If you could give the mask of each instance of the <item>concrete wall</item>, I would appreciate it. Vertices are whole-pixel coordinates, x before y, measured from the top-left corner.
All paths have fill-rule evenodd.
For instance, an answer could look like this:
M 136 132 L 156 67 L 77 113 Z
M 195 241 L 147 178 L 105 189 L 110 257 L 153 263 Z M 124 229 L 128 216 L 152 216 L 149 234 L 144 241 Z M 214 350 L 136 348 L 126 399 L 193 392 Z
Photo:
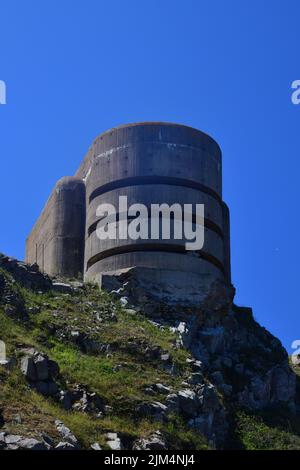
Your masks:
M 230 214 L 229 209 L 225 202 L 223 202 L 223 223 L 224 245 L 224 261 L 225 277 L 229 283 L 230 281 L 231 283 L 231 250 L 230 245 L 231 247 L 230 240 Z
M 198 130 L 185 126 L 166 123 L 137 123 L 114 128 L 97 137 L 90 148 L 75 176 L 64 178 L 58 182 L 27 241 L 26 260 L 31 263 L 37 262 L 42 270 L 50 274 L 72 277 L 84 276 L 86 280 L 99 280 L 103 272 L 110 273 L 134 267 L 157 269 L 164 279 L 171 273 L 181 273 L 186 281 L 196 275 L 211 279 L 222 278 L 230 279 L 230 234 L 229 211 L 222 199 L 222 158 L 219 146 L 212 138 Z M 205 204 L 205 243 L 203 249 L 196 252 L 185 252 L 184 240 L 130 240 L 112 240 L 100 241 L 95 234 L 99 220 L 96 215 L 96 209 L 100 204 L 109 203 L 117 207 L 119 197 L 125 195 L 128 199 L 128 205 L 138 202 L 150 208 L 150 204 Z
M 73 177 L 64 177 L 56 185 L 41 215 L 28 238 L 26 244 L 26 261 L 29 263 L 37 263 L 41 270 L 51 275 L 58 275 L 70 277 L 83 277 L 85 218 L 85 186 L 83 180 Z

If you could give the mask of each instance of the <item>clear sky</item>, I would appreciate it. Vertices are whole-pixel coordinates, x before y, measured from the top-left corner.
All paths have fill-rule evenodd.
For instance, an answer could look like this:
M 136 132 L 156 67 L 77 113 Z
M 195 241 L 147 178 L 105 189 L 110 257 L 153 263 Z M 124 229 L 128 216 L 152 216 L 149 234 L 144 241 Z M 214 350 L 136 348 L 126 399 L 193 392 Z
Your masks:
M 1 214 L 0 251 L 19 258 L 24 258 L 25 239 L 58 178 L 74 173 L 94 137 L 108 128 L 124 123 L 149 120 L 178 122 L 198 128 L 208 133 L 218 141 L 223 151 L 223 196 L 231 211 L 232 259 L 233 281 L 237 290 L 236 303 L 253 307 L 256 319 L 282 340 L 289 350 L 292 341 L 300 338 L 299 303 L 299 235 L 300 105 L 296 106 L 291 103 L 291 82 L 300 78 L 299 36 L 300 22 L 300 2 L 295 0 L 134 0 L 0 0 L 0 78 L 7 84 L 7 105 L 0 105 Z

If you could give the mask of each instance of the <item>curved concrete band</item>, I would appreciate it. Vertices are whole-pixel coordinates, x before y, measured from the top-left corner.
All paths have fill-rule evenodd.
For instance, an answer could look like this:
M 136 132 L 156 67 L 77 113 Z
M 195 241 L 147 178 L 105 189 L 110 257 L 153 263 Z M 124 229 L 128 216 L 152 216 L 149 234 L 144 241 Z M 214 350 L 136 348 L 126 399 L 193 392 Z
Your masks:
M 216 279 L 222 276 L 219 269 L 209 262 L 200 258 L 187 254 L 177 253 L 175 257 L 173 253 L 151 251 L 153 252 L 135 252 L 116 255 L 99 261 L 91 266 L 89 270 L 89 278 L 101 283 L 101 274 L 106 273 L 111 274 L 125 270 L 130 266 L 154 269 L 158 270 L 163 276 L 165 271 L 168 272 L 174 271 L 183 275 L 186 283 L 188 283 L 189 277 L 195 274 L 201 274 L 203 277 L 211 280 L 212 278 Z M 159 274 L 155 277 L 159 280 Z
M 172 186 L 164 184 L 146 184 L 138 186 L 127 186 L 103 193 L 92 200 L 88 205 L 89 209 L 87 215 L 87 231 L 95 221 L 95 215 L 97 207 L 101 204 L 108 203 L 117 208 L 120 196 L 127 196 L 128 206 L 132 205 L 138 201 L 148 207 L 152 204 L 160 204 L 163 202 L 169 205 L 182 201 L 186 204 L 193 204 L 193 208 L 200 200 L 205 206 L 205 217 L 216 225 L 222 233 L 223 231 L 223 211 L 222 204 L 212 196 L 201 191 L 180 186 Z

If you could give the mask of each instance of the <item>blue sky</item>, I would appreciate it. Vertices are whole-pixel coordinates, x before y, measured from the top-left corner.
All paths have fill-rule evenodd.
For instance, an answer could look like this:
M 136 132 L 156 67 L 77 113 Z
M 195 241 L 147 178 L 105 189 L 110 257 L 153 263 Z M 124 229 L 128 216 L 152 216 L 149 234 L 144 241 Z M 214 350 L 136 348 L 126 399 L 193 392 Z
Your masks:
M 293 340 L 300 338 L 299 304 L 299 236 L 300 106 L 291 104 L 291 82 L 300 78 L 299 37 L 300 4 L 296 1 L 260 0 L 126 0 L 43 0 L 2 0 L 0 4 L 0 80 L 5 80 L 7 87 L 7 105 L 0 106 L 1 206 L 0 251 L 23 259 L 25 239 L 58 178 L 74 173 L 93 138 L 103 131 L 118 124 L 148 120 L 172 121 L 193 126 L 208 133 L 217 140 L 223 150 L 223 196 L 231 210 L 232 259 L 233 281 L 237 290 L 236 303 L 253 307 L 255 317 L 289 348 Z

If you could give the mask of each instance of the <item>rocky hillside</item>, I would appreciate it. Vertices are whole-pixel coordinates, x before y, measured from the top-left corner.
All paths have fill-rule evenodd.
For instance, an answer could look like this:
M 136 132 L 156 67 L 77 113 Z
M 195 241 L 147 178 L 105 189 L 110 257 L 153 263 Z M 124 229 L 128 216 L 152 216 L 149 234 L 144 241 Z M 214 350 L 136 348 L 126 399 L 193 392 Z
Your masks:
M 51 279 L 39 272 L 37 268 L 0 255 L 0 339 L 6 344 L 6 360 L 2 351 L 0 366 L 0 449 L 139 449 L 153 450 L 230 448 L 239 449 L 300 449 L 300 423 L 298 378 L 290 367 L 287 354 L 278 341 L 254 320 L 251 310 L 233 305 L 234 289 L 217 282 L 197 306 L 175 304 L 160 295 L 158 300 L 150 285 L 145 291 L 132 273 L 122 276 L 105 292 L 93 285 L 83 284 L 77 281 Z M 172 297 L 172 285 L 168 295 Z

